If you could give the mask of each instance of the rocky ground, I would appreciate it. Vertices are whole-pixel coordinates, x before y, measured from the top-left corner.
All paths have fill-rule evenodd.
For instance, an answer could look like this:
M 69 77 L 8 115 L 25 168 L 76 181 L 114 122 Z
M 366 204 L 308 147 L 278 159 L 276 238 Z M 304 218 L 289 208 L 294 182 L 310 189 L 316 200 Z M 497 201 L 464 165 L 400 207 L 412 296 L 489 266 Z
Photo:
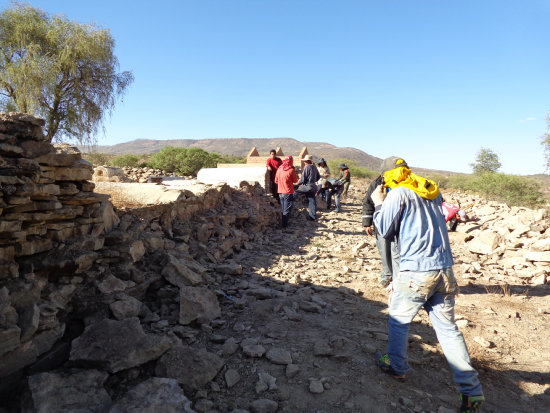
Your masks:
M 304 211 L 295 210 L 289 233 L 276 230 L 266 236 L 266 242 L 233 257 L 233 261 L 244 266 L 242 275 L 225 275 L 219 286 L 224 322 L 208 334 L 197 334 L 190 345 L 202 347 L 225 358 L 225 365 L 207 389 L 199 392 L 193 408 L 198 411 L 317 412 L 456 412 L 458 392 L 426 313 L 420 311 L 411 328 L 409 354 L 413 370 L 402 385 L 378 371 L 373 359 L 374 349 L 384 349 L 387 342 L 387 298 L 377 279 L 380 266 L 374 238 L 365 236 L 360 223 L 362 191 L 355 191 L 344 205 L 344 213 L 321 212 L 319 222 L 306 222 Z M 461 295 L 457 298 L 456 315 L 483 383 L 487 400 L 485 412 L 544 412 L 550 404 L 550 352 L 547 329 L 549 320 L 548 285 L 531 285 L 512 278 L 508 281 L 498 272 L 498 262 L 469 251 L 464 241 L 465 231 L 450 234 L 456 259 L 455 271 L 461 287 Z
M 56 412 L 61 400 L 66 411 L 115 412 L 204 412 L 211 413 L 326 412 L 454 412 L 459 404 L 458 392 L 427 315 L 422 311 L 415 319 L 410 330 L 409 355 L 413 370 L 401 384 L 379 371 L 372 356 L 376 349 L 384 350 L 387 343 L 387 296 L 377 282 L 381 267 L 374 237 L 367 237 L 361 225 L 361 211 L 365 184 L 352 186 L 342 212 L 320 211 L 318 223 L 308 221 L 303 199 L 294 210 L 289 230 L 271 229 L 247 242 L 227 259 L 207 247 L 208 231 L 217 233 L 221 247 L 234 248 L 230 232 L 209 223 L 224 217 L 213 212 L 198 218 L 197 241 L 181 232 L 181 245 L 166 252 L 164 248 L 134 265 L 102 278 L 97 287 L 103 295 L 90 295 L 90 302 L 81 301 L 78 318 L 67 325 L 63 352 L 69 360 L 57 369 L 45 373 L 39 366 L 28 372 L 27 389 L 4 406 L 0 405 L 0 412 Z M 549 305 L 549 221 L 544 212 L 507 207 L 462 194 L 446 193 L 445 197 L 467 209 L 472 220 L 450 235 L 455 258 L 455 270 L 461 289 L 456 306 L 457 323 L 463 332 L 486 392 L 486 412 L 545 412 L 550 404 L 550 349 L 548 345 Z M 86 316 L 86 306 L 94 307 L 94 312 Z M 147 246 L 158 238 L 148 237 Z

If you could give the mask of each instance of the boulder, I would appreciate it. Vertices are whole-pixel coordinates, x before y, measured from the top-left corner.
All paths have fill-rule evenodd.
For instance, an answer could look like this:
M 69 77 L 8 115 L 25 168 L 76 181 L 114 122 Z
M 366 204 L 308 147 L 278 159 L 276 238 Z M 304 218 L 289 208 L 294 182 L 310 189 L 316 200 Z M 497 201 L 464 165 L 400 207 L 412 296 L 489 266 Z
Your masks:
M 108 377 L 107 373 L 94 370 L 74 370 L 66 372 L 50 372 L 37 374 L 29 377 L 28 382 L 32 403 L 34 406 L 33 412 L 38 413 L 63 412 L 95 412 L 99 413 L 107 411 L 112 402 L 110 397 L 102 385 Z
M 177 287 L 192 286 L 200 284 L 204 281 L 200 274 L 192 270 L 186 265 L 185 261 L 179 259 L 170 254 L 166 254 L 165 258 L 162 263 L 162 270 L 161 275 L 169 282 Z
M 199 318 L 205 318 L 209 320 L 212 320 L 221 316 L 221 311 L 218 300 L 214 292 L 204 287 L 180 287 L 180 304 L 179 323 L 186 325 Z
M 164 354 L 157 363 L 155 372 L 158 376 L 176 379 L 186 390 L 191 391 L 200 389 L 209 382 L 214 379 L 224 365 L 223 361 L 215 354 L 202 349 L 198 349 L 187 346 L 176 346 Z
M 493 251 L 495 249 L 502 244 L 504 240 L 501 234 L 488 230 L 487 230 L 479 233 L 473 240 L 468 243 L 468 250 L 471 252 L 484 255 L 491 254 Z
M 191 408 L 191 402 L 187 399 L 179 385 L 176 379 L 153 377 L 138 385 L 129 391 L 110 408 L 107 413 L 125 413 L 129 412 L 136 413 L 148 413 L 152 412 L 173 413 L 196 413 Z
M 166 338 L 144 333 L 138 318 L 130 318 L 120 321 L 106 319 L 86 327 L 82 335 L 73 341 L 69 360 L 94 362 L 105 366 L 106 370 L 112 373 L 141 365 L 149 361 L 157 359 L 171 347 L 170 340 Z

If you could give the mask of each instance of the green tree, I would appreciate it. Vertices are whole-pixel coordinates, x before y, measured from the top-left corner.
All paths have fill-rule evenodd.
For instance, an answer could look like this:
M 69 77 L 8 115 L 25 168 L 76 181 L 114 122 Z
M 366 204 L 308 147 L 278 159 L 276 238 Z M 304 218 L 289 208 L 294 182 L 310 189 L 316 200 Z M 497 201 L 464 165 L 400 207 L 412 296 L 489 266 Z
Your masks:
M 481 148 L 476 156 L 475 162 L 469 165 L 473 168 L 473 172 L 476 174 L 488 172 L 496 172 L 500 169 L 501 165 L 498 156 L 495 152 L 490 149 L 486 148 Z
M 133 75 L 129 72 L 117 73 L 118 61 L 113 53 L 114 41 L 108 29 L 100 29 L 91 24 L 80 24 L 69 20 L 63 16 L 51 16 L 43 11 L 24 4 L 14 3 L 12 7 L 5 9 L 0 15 L 0 110 L 17 111 L 39 115 L 46 120 L 45 132 L 48 138 L 65 139 L 90 144 L 96 141 L 95 135 L 103 122 L 105 112 L 111 113 L 117 100 L 133 80 Z
M 339 165 L 343 163 L 348 167 L 352 178 L 375 178 L 380 174 L 365 167 L 358 166 L 356 162 L 352 160 L 348 159 L 341 158 L 337 158 L 328 161 L 328 165 L 331 172 L 331 178 L 337 178 L 340 172 Z
M 148 163 L 149 166 L 155 169 L 161 169 L 171 173 L 174 172 L 184 175 L 191 175 L 195 176 L 201 168 L 215 167 L 221 158 L 219 154 L 210 153 L 199 148 L 179 148 L 167 146 L 160 151 L 152 156 Z
M 126 166 L 131 167 L 137 167 L 141 158 L 136 155 L 130 154 L 123 154 L 125 155 L 120 155 L 115 157 L 109 161 L 109 165 L 114 166 L 122 167 Z
M 544 167 L 547 172 L 550 172 L 550 115 L 547 115 L 546 119 L 547 125 L 547 129 L 546 133 L 542 136 L 541 144 L 544 146 L 545 162 Z

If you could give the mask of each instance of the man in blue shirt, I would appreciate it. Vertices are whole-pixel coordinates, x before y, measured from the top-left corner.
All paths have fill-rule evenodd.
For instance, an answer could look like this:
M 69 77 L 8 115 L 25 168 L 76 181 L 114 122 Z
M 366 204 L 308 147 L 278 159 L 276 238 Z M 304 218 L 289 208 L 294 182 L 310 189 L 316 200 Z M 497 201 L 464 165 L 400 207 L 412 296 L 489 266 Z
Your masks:
M 407 361 L 407 337 L 410 324 L 421 307 L 425 308 L 431 320 L 439 341 L 454 375 L 454 380 L 460 387 L 461 406 L 459 412 L 478 412 L 485 399 L 477 373 L 472 366 L 463 336 L 454 322 L 454 305 L 458 287 L 452 270 L 453 260 L 444 216 L 441 208 L 442 198 L 435 182 L 420 177 L 411 172 L 404 160 L 398 157 L 390 157 L 384 161 L 384 183 L 376 188 L 371 195 L 375 208 L 373 220 L 381 235 L 387 239 L 397 237 L 400 255 L 400 269 L 392 284 L 389 306 L 389 326 L 387 355 L 377 354 L 378 365 L 386 373 L 400 381 L 405 380 L 405 374 L 410 368 Z

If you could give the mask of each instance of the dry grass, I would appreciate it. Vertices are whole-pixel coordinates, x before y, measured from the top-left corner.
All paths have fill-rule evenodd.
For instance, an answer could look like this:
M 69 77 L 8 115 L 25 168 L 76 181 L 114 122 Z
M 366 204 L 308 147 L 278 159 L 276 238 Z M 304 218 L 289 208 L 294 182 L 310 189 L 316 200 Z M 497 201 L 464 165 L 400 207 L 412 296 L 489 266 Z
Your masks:
M 484 286 L 485 290 L 488 294 L 495 294 L 500 295 L 506 297 L 511 297 L 512 293 L 511 288 L 509 284 L 504 284 L 502 285 L 501 285 Z

